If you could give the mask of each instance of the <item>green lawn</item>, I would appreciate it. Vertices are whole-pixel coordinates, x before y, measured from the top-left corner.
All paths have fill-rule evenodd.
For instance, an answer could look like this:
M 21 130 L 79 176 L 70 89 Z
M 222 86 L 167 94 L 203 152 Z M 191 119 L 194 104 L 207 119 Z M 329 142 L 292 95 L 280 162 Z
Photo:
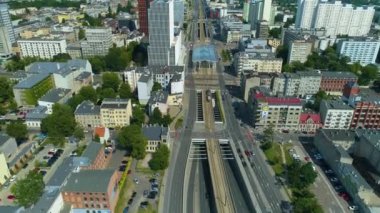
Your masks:
M 145 209 L 139 208 L 138 213 L 157 213 L 157 210 L 152 207 L 153 206 L 149 204 L 147 208 Z
M 127 203 L 130 196 L 131 195 L 127 193 L 128 189 L 131 189 L 130 193 L 131 192 L 133 191 L 132 187 L 134 187 L 130 178 L 127 178 L 125 183 L 124 187 L 120 190 L 119 197 L 117 204 L 115 208 L 115 213 L 122 213 Z
M 269 163 L 277 176 L 282 174 L 284 170 L 284 166 L 282 160 L 282 154 L 280 144 L 275 142 L 270 149 L 264 151 L 264 152 Z M 292 157 L 289 154 L 288 150 L 292 148 L 292 145 L 290 144 L 285 144 L 284 146 L 284 150 L 286 162 L 287 165 L 291 164 L 293 161 Z

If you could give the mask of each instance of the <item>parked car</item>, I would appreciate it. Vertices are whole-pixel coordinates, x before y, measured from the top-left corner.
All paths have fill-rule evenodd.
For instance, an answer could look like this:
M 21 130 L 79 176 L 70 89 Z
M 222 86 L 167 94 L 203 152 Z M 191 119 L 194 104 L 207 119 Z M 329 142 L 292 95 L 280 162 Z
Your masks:
M 349 206 L 349 209 L 355 211 L 355 210 L 359 210 L 358 206 L 354 205 Z
M 140 203 L 140 208 L 147 208 L 148 204 L 148 202 L 146 201 Z
M 137 193 L 137 192 L 134 191 L 132 194 L 132 198 L 136 197 Z
M 128 201 L 128 205 L 131 205 L 133 202 L 133 198 L 130 198 Z
M 14 200 L 16 197 L 13 195 L 9 195 L 8 194 L 7 199 L 12 200 Z
M 23 165 L 24 170 L 28 165 L 27 163 Z
M 120 163 L 125 164 L 129 163 L 128 162 L 127 160 L 124 160 Z
M 326 174 L 332 174 L 333 172 L 333 170 L 329 169 L 328 169 L 324 171 Z
M 10 182 L 14 182 L 15 181 L 17 177 L 14 175 L 10 178 Z
M 129 169 L 127 173 L 128 175 L 132 173 L 131 169 L 130 171 Z
M 338 182 L 338 179 L 336 177 L 332 177 L 331 179 L 330 177 L 330 181 L 334 182 Z
M 146 196 L 150 199 L 155 199 L 157 195 L 158 192 L 154 191 L 150 191 L 148 196 Z
M 134 182 L 137 184 L 139 184 L 139 180 L 136 178 L 134 178 Z
M 45 176 L 47 172 L 48 171 L 42 170 L 40 170 L 39 173 L 43 176 Z
M 46 160 L 50 159 L 52 157 L 50 156 L 43 156 L 43 159 Z
M 149 193 L 149 191 L 148 190 L 144 190 L 143 193 L 143 197 L 147 197 Z

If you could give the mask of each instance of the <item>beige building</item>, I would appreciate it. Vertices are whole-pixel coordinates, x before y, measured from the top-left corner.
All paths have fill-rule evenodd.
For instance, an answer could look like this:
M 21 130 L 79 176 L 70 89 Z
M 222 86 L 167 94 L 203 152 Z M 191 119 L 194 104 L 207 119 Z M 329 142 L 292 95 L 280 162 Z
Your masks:
M 100 114 L 101 122 L 102 126 L 109 128 L 111 128 L 127 126 L 130 124 L 130 120 L 132 116 L 132 107 L 131 100 L 129 99 L 111 99 L 108 98 L 104 99 L 100 107 Z
M 0 153 L 0 185 L 3 185 L 6 181 L 11 175 L 8 167 L 4 153 Z
M 274 48 L 276 48 L 281 45 L 281 40 L 279 39 L 271 38 L 273 39 L 268 39 L 268 45 Z
M 146 152 L 155 152 L 159 146 L 163 144 L 170 148 L 170 143 L 169 128 L 156 125 L 152 125 L 154 126 L 146 126 L 142 127 L 142 131 L 148 142 L 146 149 Z
M 87 101 L 83 101 L 80 105 L 78 105 L 74 113 L 76 121 L 83 127 L 90 127 L 92 128 L 101 126 L 100 111 L 100 106 L 94 105 L 91 101 L 85 100 Z
M 314 43 L 303 40 L 295 40 L 297 41 L 292 41 L 289 46 L 288 57 L 288 63 L 296 62 L 297 61 L 303 63 L 304 63 L 307 61 L 307 57 L 311 54 L 313 46 L 313 44 Z
M 37 37 L 46 36 L 50 34 L 51 30 L 51 28 L 34 28 L 32 29 L 27 29 L 21 32 L 20 33 L 20 38 L 23 39 L 31 39 L 35 37 Z
M 235 55 L 235 69 L 238 75 L 242 73 L 252 72 L 263 73 L 263 72 L 268 73 L 281 73 L 282 65 L 282 61 L 284 61 L 280 58 L 276 58 L 274 53 L 248 53 L 240 52 Z
M 256 127 L 266 127 L 270 124 L 273 124 L 274 128 L 278 130 L 298 130 L 300 117 L 302 110 L 302 104 L 300 98 L 288 97 L 272 97 L 259 89 L 261 88 L 252 89 L 248 99 L 248 107 L 250 119 L 252 124 Z

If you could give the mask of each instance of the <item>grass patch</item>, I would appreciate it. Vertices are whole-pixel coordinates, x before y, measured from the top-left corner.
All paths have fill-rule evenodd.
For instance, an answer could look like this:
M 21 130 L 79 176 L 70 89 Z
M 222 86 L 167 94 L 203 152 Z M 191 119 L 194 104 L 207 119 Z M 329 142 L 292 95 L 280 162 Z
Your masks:
M 157 210 L 153 208 L 153 207 L 150 203 L 145 209 L 139 208 L 138 213 L 157 213 Z
M 285 144 L 284 147 L 285 157 L 286 161 L 286 165 L 288 165 L 288 166 L 292 164 L 294 159 L 293 158 L 289 153 L 289 150 L 293 148 L 293 145 L 289 143 L 287 144 Z
M 127 191 L 133 187 L 132 180 L 131 182 L 130 178 L 127 178 L 123 188 L 120 190 L 119 197 L 118 201 L 115 208 L 115 213 L 122 213 L 124 209 L 125 208 L 128 201 L 130 195 L 128 195 Z
M 264 151 L 264 155 L 265 154 L 269 164 L 270 164 L 276 175 L 280 175 L 283 173 L 284 169 L 282 163 L 282 157 L 281 148 L 279 144 L 277 143 L 273 143 L 271 147 L 271 148 L 268 149 Z
M 183 118 L 178 118 L 175 124 L 175 129 L 178 129 L 182 127 L 183 125 Z
M 74 152 L 78 153 L 77 154 L 77 156 L 81 156 L 86 148 L 88 146 L 86 145 L 82 145 L 78 147 Z

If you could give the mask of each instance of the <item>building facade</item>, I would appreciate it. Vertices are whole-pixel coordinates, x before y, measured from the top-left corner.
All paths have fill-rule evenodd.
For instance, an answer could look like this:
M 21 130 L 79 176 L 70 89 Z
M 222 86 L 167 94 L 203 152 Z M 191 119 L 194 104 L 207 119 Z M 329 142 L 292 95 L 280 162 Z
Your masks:
M 139 30 L 147 36 L 149 35 L 148 24 L 148 9 L 150 5 L 151 0 L 138 0 L 137 4 L 138 12 Z
M 38 57 L 44 59 L 51 59 L 56 55 L 62 53 L 66 53 L 67 44 L 65 39 L 61 39 L 57 38 L 58 39 L 42 38 L 34 38 L 30 39 L 19 39 L 17 42 L 20 49 L 21 56 L 24 57 Z
M 297 40 L 290 43 L 288 54 L 288 63 L 296 62 L 297 61 L 301 63 L 305 63 L 307 61 L 307 57 L 311 54 L 313 47 L 313 43 L 304 41 L 305 40 Z
M 100 106 L 98 106 L 94 104 L 90 101 L 87 100 L 82 102 L 82 103 L 78 105 L 74 113 L 75 119 L 81 126 L 85 128 L 88 127 L 92 128 L 101 126 L 100 111 Z
M 262 92 L 252 88 L 249 99 L 248 106 L 249 111 L 250 119 L 255 127 L 265 128 L 269 125 L 273 125 L 275 129 L 280 130 L 298 130 L 300 117 L 302 110 L 302 104 L 300 98 L 286 97 L 271 97 L 266 95 Z
M 321 121 L 320 116 L 318 113 L 301 113 L 299 124 L 299 131 L 300 131 L 304 133 L 312 134 L 316 133 L 317 130 L 323 126 Z
M 148 126 L 143 126 L 142 129 L 143 135 L 147 138 L 148 142 L 146 149 L 147 152 L 155 152 L 160 145 L 166 145 L 169 149 L 171 144 L 170 140 L 169 129 L 170 128 L 156 125 L 150 125 Z
M 154 84 L 153 77 L 149 74 L 145 74 L 141 75 L 137 83 L 137 86 L 139 103 L 144 105 L 147 104 L 151 96 L 151 92 Z
M 350 127 L 351 121 L 353 116 L 354 110 L 352 107 L 346 104 L 341 100 L 323 100 L 320 105 L 320 111 L 321 117 L 323 124 L 323 128 L 326 129 L 349 129 Z
M 2 186 L 11 176 L 7 163 L 4 153 L 0 152 L 0 186 Z
M 9 12 L 9 7 L 6 2 L 1 2 L 0 5 L 0 26 L 4 26 L 6 29 L 6 33 L 9 38 L 9 39 L 12 44 L 16 42 L 16 37 L 12 24 Z
M 8 33 L 8 29 L 4 26 L 0 26 L 0 59 L 7 59 L 11 57 L 12 55 L 12 44 Z
M 108 54 L 109 50 L 112 46 L 112 29 L 110 28 L 86 28 L 85 31 L 86 40 L 81 42 L 82 54 L 84 58 L 88 58 L 94 56 L 104 56 Z
M 363 38 L 356 38 L 358 39 L 341 40 L 338 42 L 337 51 L 340 56 L 341 57 L 345 56 L 350 58 L 350 63 L 353 63 L 358 62 L 362 65 L 364 66 L 368 64 L 375 64 L 377 55 L 378 55 L 379 50 L 380 46 L 380 41 L 378 40 L 374 40 Z
M 264 73 L 262 72 L 269 73 L 281 73 L 282 65 L 282 59 L 280 58 L 276 58 L 274 54 L 272 53 L 254 53 L 250 54 L 248 53 L 240 52 L 235 55 L 235 69 L 237 73 L 238 76 L 243 73 L 251 72 Z
M 352 82 L 356 83 L 358 79 L 358 77 L 354 74 L 350 72 L 340 72 L 328 71 L 325 71 L 321 72 L 322 77 L 321 81 L 320 90 L 333 95 L 342 95 L 343 90 L 345 85 L 350 82 Z
M 130 124 L 130 120 L 132 116 L 132 107 L 131 100 L 129 99 L 113 99 L 105 98 L 102 103 L 100 107 L 101 122 L 103 127 L 111 128 L 129 126 Z
M 295 73 L 288 73 L 280 74 L 274 78 L 272 85 L 272 90 L 273 94 L 283 96 L 297 96 L 304 97 L 307 95 L 312 95 L 316 94 L 319 90 L 321 82 L 321 76 L 319 73 L 310 71 L 310 72 L 303 71 Z

